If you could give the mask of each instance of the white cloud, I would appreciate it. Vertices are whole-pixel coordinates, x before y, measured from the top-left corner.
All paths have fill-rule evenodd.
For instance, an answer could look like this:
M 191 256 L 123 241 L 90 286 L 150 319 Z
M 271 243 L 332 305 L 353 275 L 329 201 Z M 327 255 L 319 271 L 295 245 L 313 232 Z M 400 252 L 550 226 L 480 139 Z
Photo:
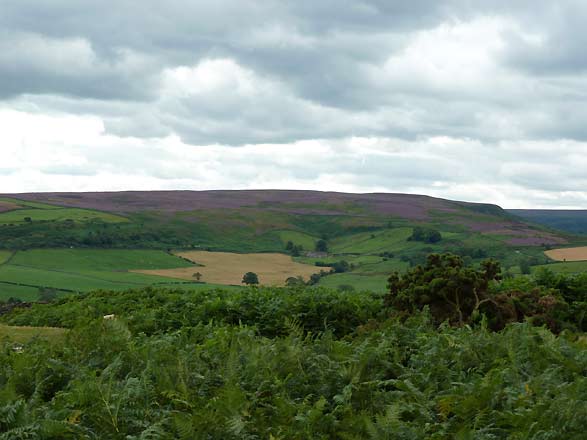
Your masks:
M 355 191 L 407 191 L 475 201 L 496 202 L 509 206 L 585 206 L 587 133 L 587 70 L 582 52 L 587 36 L 583 25 L 587 10 L 581 3 L 569 0 L 541 8 L 526 0 L 503 2 L 428 1 L 382 2 L 377 0 L 302 2 L 220 0 L 212 4 L 174 0 L 164 4 L 149 0 L 140 9 L 130 0 L 113 3 L 91 0 L 82 6 L 62 0 L 42 3 L 24 0 L 0 8 L 0 183 L 4 191 L 58 190 L 264 188 L 298 188 Z

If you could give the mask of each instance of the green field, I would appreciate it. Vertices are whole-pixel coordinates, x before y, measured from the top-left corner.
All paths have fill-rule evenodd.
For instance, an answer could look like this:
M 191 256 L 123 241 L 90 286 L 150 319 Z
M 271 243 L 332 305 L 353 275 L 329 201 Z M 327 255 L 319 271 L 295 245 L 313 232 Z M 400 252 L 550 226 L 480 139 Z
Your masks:
M 54 343 L 60 342 L 63 340 L 67 330 L 62 328 L 46 327 L 9 326 L 0 324 L 0 341 L 7 340 L 11 342 L 24 343 L 36 338 L 46 339 Z
M 11 297 L 27 300 L 38 299 L 39 288 L 50 288 L 62 291 L 62 293 L 73 292 L 83 292 L 100 289 L 119 290 L 154 285 L 165 287 L 199 289 L 218 286 L 200 283 L 180 282 L 172 278 L 128 272 L 135 269 L 159 269 L 189 267 L 192 263 L 162 251 L 148 250 L 60 249 L 17 251 L 9 263 L 0 265 L 0 300 L 5 300 Z M 3 252 L 0 257 L 11 254 Z
M 104 212 L 89 210 L 73 208 L 45 209 L 32 208 L 30 209 L 19 209 L 0 213 L 0 225 L 26 223 L 25 218 L 29 218 L 33 221 L 62 221 L 71 220 L 77 222 L 85 222 L 97 219 L 109 223 L 119 223 L 129 221 L 124 217 Z
M 0 265 L 4 264 L 12 255 L 13 253 L 10 251 L 0 250 Z
M 36 301 L 39 297 L 39 287 L 34 287 L 24 286 L 20 285 L 8 284 L 0 282 L 0 301 L 5 301 L 11 298 L 17 298 L 24 301 Z
M 111 271 L 117 272 L 138 269 L 164 269 L 193 266 L 193 264 L 174 255 L 159 250 L 123 250 L 101 249 L 44 249 L 40 250 L 18 251 L 9 264 L 45 269 L 68 270 Z
M 545 268 L 557 273 L 574 274 L 587 272 L 587 261 L 579 261 L 575 262 L 564 262 L 554 263 L 543 265 L 535 266 L 531 269 L 534 271 L 538 270 L 540 268 Z
M 412 234 L 412 228 L 400 228 L 388 229 L 371 232 L 367 232 L 344 236 L 333 239 L 329 247 L 332 253 L 339 254 L 363 254 L 376 253 L 388 251 L 393 252 L 407 248 L 416 244 L 407 241 L 408 237 Z
M 334 274 L 321 278 L 321 279 L 318 285 L 325 287 L 338 288 L 341 286 L 352 286 L 357 291 L 370 291 L 379 293 L 387 291 L 387 281 L 388 275 L 382 275 L 364 274 L 364 275 L 353 273 L 342 273 L 340 274 Z
M 278 231 L 280 238 L 285 245 L 289 240 L 295 245 L 301 245 L 306 250 L 312 250 L 314 249 L 317 238 L 305 233 L 297 231 L 285 230 L 287 231 Z

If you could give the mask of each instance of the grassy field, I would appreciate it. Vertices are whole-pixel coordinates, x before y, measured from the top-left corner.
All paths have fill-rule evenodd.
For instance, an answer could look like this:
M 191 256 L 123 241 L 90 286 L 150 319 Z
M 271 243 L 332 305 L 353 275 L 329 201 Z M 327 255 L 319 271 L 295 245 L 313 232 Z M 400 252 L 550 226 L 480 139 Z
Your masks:
M 134 269 L 175 268 L 194 268 L 192 263 L 162 251 L 147 250 L 59 249 L 17 251 L 9 262 L 0 266 L 0 300 L 5 300 L 11 297 L 27 300 L 34 300 L 38 298 L 39 288 L 51 288 L 63 292 L 82 292 L 100 289 L 120 290 L 141 287 L 148 285 L 158 285 L 177 288 L 177 280 L 155 275 L 130 272 Z M 199 289 L 202 284 L 189 283 L 181 286 Z M 0 255 L 5 261 L 11 254 L 3 251 Z
M 0 301 L 5 301 L 11 298 L 17 298 L 24 301 L 34 301 L 38 299 L 39 295 L 39 288 L 19 285 L 9 284 L 0 282 Z
M 342 286 L 351 286 L 358 291 L 386 292 L 386 288 L 388 275 L 359 274 L 353 273 L 342 273 L 340 274 L 334 274 L 321 278 L 319 285 L 320 286 L 335 288 L 339 288 Z
M 535 271 L 541 268 L 545 268 L 557 273 L 571 274 L 575 274 L 587 272 L 587 261 L 577 261 L 575 262 L 565 262 L 553 263 L 544 265 L 540 265 L 532 267 L 532 270 Z
M 306 250 L 313 250 L 318 239 L 317 238 L 305 233 L 296 231 L 287 230 L 285 231 L 278 231 L 280 238 L 285 245 L 289 240 L 296 245 L 301 245 Z
M 193 266 L 193 264 L 166 252 L 155 250 L 123 250 L 101 249 L 43 249 L 39 250 L 19 251 L 12 259 L 10 264 L 45 269 L 56 269 L 102 271 L 112 271 L 117 272 L 135 269 L 162 269 Z
M 319 268 L 293 261 L 289 255 L 272 253 L 250 254 L 240 254 L 221 252 L 187 251 L 176 254 L 195 262 L 202 266 L 171 269 L 141 270 L 135 271 L 141 274 L 162 276 L 187 280 L 193 280 L 196 272 L 202 273 L 202 281 L 219 284 L 240 285 L 244 274 L 249 271 L 254 272 L 258 275 L 260 283 L 264 285 L 283 285 L 288 277 L 295 276 L 301 276 L 307 279 L 314 273 L 319 272 Z
M 25 223 L 27 217 L 34 221 L 59 221 L 72 220 L 78 222 L 83 222 L 96 219 L 106 222 L 111 223 L 127 222 L 129 220 L 124 217 L 113 214 L 103 212 L 72 208 L 48 209 L 26 208 L 28 209 L 19 209 L 0 213 L 0 225 Z
M 343 254 L 348 253 L 363 254 L 376 253 L 388 251 L 397 251 L 414 245 L 414 243 L 407 242 L 407 238 L 412 234 L 412 228 L 404 227 L 406 228 L 398 228 L 383 230 L 372 232 L 366 232 L 344 236 L 334 239 L 330 245 L 330 252 L 337 254 Z
M 63 341 L 67 330 L 62 328 L 48 327 L 35 327 L 9 326 L 0 324 L 0 341 L 7 339 L 12 342 L 25 343 L 34 338 L 40 338 L 47 339 L 53 342 Z
M 13 253 L 11 251 L 1 250 L 0 251 L 0 265 L 4 264 L 7 260 L 9 260 Z

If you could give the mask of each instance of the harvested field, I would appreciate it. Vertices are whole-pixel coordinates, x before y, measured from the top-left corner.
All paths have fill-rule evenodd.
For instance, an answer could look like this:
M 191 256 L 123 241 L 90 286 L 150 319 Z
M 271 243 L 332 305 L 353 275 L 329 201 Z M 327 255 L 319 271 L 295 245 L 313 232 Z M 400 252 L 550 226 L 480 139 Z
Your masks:
M 197 266 L 172 269 L 150 270 L 134 270 L 134 272 L 193 281 L 195 272 L 202 273 L 201 282 L 234 285 L 240 285 L 244 274 L 249 271 L 254 272 L 258 275 L 260 283 L 264 285 L 283 285 L 288 277 L 295 276 L 302 276 L 306 280 L 313 274 L 320 271 L 318 267 L 296 262 L 289 256 L 284 254 L 274 253 L 240 254 L 223 252 L 188 251 L 175 253 L 180 256 L 203 266 Z
M 555 249 L 544 252 L 550 258 L 557 261 L 583 261 L 587 260 L 587 246 L 582 247 L 567 248 Z
M 13 210 L 21 208 L 20 207 L 20 206 L 14 203 L 0 200 L 0 212 L 4 212 Z

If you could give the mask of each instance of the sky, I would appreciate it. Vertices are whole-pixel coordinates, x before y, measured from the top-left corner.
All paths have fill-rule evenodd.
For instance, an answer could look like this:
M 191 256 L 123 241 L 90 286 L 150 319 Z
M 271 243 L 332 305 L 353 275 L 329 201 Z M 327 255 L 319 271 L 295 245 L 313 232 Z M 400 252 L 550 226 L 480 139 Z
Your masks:
M 157 190 L 172 189 L 303 189 L 354 192 L 399 192 L 425 194 L 450 199 L 495 203 L 507 208 L 587 208 L 587 2 L 580 0 L 541 2 L 526 0 L 213 0 L 1 0 L 0 9 L 0 192 Z

